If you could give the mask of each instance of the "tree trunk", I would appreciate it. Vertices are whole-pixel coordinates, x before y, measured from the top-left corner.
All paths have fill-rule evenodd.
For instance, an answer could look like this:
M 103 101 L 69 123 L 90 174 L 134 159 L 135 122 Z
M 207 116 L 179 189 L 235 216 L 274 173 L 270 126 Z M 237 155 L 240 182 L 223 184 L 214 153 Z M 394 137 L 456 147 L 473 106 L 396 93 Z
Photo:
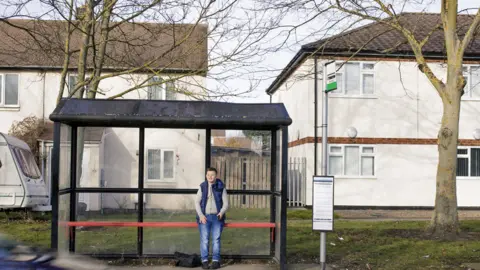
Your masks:
M 64 61 L 62 70 L 61 75 L 60 88 L 57 96 L 57 100 L 56 103 L 58 104 L 63 96 L 69 64 L 70 64 L 70 49 L 71 33 L 72 35 L 71 28 L 71 22 L 73 15 L 73 9 L 71 8 L 70 7 L 66 30 L 67 34 L 65 41 L 64 50 Z M 73 0 L 70 0 L 70 5 L 72 8 L 73 4 Z M 75 87 L 69 85 L 70 89 L 71 88 Z
M 101 39 L 100 43 L 100 47 L 98 51 L 98 56 L 94 60 L 96 63 L 96 69 L 94 73 L 93 82 L 92 80 L 90 91 L 87 96 L 89 98 L 96 98 L 96 95 L 100 81 L 99 78 L 101 75 L 105 58 L 106 50 L 107 45 L 110 31 L 109 26 L 114 5 L 116 4 L 117 0 L 104 0 L 104 6 L 101 25 L 101 33 L 100 37 Z
M 443 114 L 441 126 L 438 136 L 438 147 L 439 159 L 436 178 L 436 189 L 435 207 L 429 230 L 433 237 L 447 240 L 451 240 L 455 239 L 459 231 L 459 226 L 457 208 L 456 177 L 458 135 L 461 93 L 463 89 L 463 76 L 459 75 L 462 79 L 458 81 L 458 77 L 452 80 L 446 85 L 445 90 L 446 95 L 443 98 Z
M 82 98 L 84 94 L 85 85 L 85 80 L 87 65 L 87 58 L 89 47 L 90 39 L 92 35 L 92 29 L 94 25 L 94 15 L 93 13 L 94 5 L 92 0 L 89 0 L 85 6 L 86 9 L 84 17 L 81 18 L 81 26 L 82 34 L 80 50 L 78 59 L 77 76 L 77 83 L 75 87 L 76 91 L 74 95 L 77 98 Z M 79 84 L 83 86 L 79 89 L 77 89 Z
M 94 3 L 92 0 L 88 0 L 83 8 L 87 9 L 85 11 L 84 17 L 80 18 L 81 22 L 82 35 L 81 44 L 78 61 L 77 73 L 77 83 L 75 87 L 76 91 L 74 97 L 82 99 L 84 96 L 84 92 L 87 87 L 85 84 L 85 78 L 88 65 L 87 60 L 88 52 L 90 44 L 90 41 L 93 35 L 92 29 L 95 27 L 94 12 Z M 79 186 L 81 176 L 83 172 L 82 168 L 84 147 L 85 127 L 77 127 L 77 158 L 76 162 L 77 166 L 76 185 Z M 82 85 L 80 89 L 77 89 L 78 85 Z M 76 199 L 78 203 L 78 193 Z

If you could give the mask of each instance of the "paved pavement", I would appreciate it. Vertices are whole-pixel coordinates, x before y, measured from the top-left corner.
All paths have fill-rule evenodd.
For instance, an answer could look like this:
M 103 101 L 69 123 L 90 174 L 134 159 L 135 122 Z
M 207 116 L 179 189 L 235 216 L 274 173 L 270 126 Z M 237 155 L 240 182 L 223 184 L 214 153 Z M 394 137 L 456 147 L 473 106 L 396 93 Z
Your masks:
M 231 270 L 274 270 L 279 269 L 279 265 L 272 265 L 248 264 L 250 265 L 244 264 L 237 264 L 231 265 L 224 266 L 220 269 Z M 185 268 L 176 267 L 170 266 L 153 266 L 151 267 L 128 267 L 112 268 L 110 269 L 128 270 L 126 269 L 137 270 L 160 270 L 183 269 L 187 269 Z M 303 265 L 289 265 L 288 268 L 290 270 L 321 270 L 320 266 L 317 264 L 311 264 L 309 265 L 305 264 Z M 326 270 L 330 270 L 332 268 L 327 267 Z M 200 267 L 195 269 L 201 269 Z
M 464 263 L 463 266 L 469 269 L 480 269 L 480 263 Z
M 93 269 L 98 270 L 161 270 L 184 269 L 188 268 L 170 266 L 166 265 L 160 266 L 117 266 L 107 265 L 103 262 L 88 257 L 71 254 L 63 254 L 55 260 L 55 265 L 77 270 L 89 270 Z M 229 264 L 223 265 L 221 269 L 232 270 L 275 270 L 279 269 L 279 265 L 275 264 Z M 295 265 L 289 265 L 287 269 L 290 270 L 321 270 L 320 265 L 316 264 L 297 264 Z M 327 266 L 326 270 L 331 270 L 331 268 Z M 193 269 L 202 269 L 200 267 Z
M 278 269 L 278 267 L 267 265 L 249 265 L 238 264 L 234 265 L 230 265 L 222 267 L 221 269 L 230 270 L 271 270 Z M 111 269 L 126 270 L 159 270 L 184 269 L 188 269 L 186 268 L 180 267 L 166 266 L 162 266 L 140 267 L 135 267 L 131 266 L 133 267 L 127 267 L 113 268 Z M 196 268 L 193 269 L 203 269 L 200 267 Z
M 366 209 L 364 210 L 335 210 L 335 213 L 339 215 L 344 219 L 357 220 L 369 220 L 373 221 L 388 220 L 430 220 L 432 216 L 433 210 L 390 210 Z M 480 210 L 458 210 L 459 220 L 480 220 Z

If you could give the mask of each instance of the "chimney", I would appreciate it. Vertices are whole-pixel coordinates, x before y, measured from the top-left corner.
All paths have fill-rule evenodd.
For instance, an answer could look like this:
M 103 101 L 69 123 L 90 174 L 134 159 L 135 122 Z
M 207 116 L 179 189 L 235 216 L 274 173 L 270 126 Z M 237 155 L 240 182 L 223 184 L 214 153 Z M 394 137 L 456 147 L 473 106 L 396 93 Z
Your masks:
M 84 19 L 86 15 L 87 9 L 87 7 L 88 6 L 84 5 L 80 7 L 77 7 L 76 12 L 76 20 L 79 20 L 80 21 Z

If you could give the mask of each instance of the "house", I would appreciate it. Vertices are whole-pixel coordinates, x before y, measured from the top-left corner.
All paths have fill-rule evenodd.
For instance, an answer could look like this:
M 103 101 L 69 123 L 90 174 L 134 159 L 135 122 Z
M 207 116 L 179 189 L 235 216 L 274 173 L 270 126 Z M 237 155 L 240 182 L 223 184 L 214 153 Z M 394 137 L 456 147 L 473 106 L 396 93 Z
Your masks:
M 112 76 L 100 81 L 98 98 L 113 97 L 132 89 L 121 97 L 131 99 L 167 99 L 186 100 L 192 98 L 191 94 L 202 94 L 206 87 L 208 30 L 206 25 L 135 23 L 124 23 L 110 33 L 102 76 Z M 66 22 L 55 20 L 29 20 L 14 19 L 0 22 L 0 131 L 6 133 L 14 121 L 19 121 L 29 116 L 47 119 L 56 106 L 64 57 L 63 51 L 66 33 Z M 204 130 L 175 130 L 147 129 L 145 133 L 145 187 L 197 188 L 204 175 L 206 134 Z M 87 128 L 79 138 L 84 140 L 81 168 L 82 174 L 79 182 L 81 187 L 138 187 L 139 130 L 119 128 Z M 132 194 L 90 194 L 81 194 L 79 201 L 87 204 L 87 210 L 95 211 L 107 208 L 134 208 L 138 198 Z M 72 33 L 71 44 L 72 57 L 67 74 L 66 87 L 63 97 L 67 97 L 75 84 L 81 32 L 77 29 Z M 152 195 L 146 196 L 147 208 L 190 208 L 193 204 L 193 197 L 182 200 L 165 196 Z M 60 188 L 69 188 L 70 155 L 68 146 L 72 139 L 68 136 L 62 138 L 65 149 L 61 148 Z M 40 138 L 44 158 L 42 170 L 45 174 L 49 173 L 53 135 L 52 128 L 48 122 L 46 131 Z M 87 77 L 93 71 L 92 55 L 88 55 Z M 153 86 L 145 87 L 139 86 L 144 82 L 160 82 Z M 68 134 L 68 127 L 62 127 L 62 135 Z M 156 75 L 150 79 L 153 71 Z
M 266 91 L 272 102 L 284 102 L 294 122 L 289 128 L 289 157 L 305 157 L 307 161 L 307 205 L 312 205 L 312 175 L 321 175 L 322 93 L 322 73 L 325 62 L 335 61 L 338 69 L 336 76 L 339 89 L 328 93 L 328 174 L 335 176 L 334 202 L 336 207 L 401 207 L 434 207 L 438 155 L 436 142 L 442 115 L 442 102 L 436 91 L 424 74 L 419 71 L 413 52 L 402 34 L 382 23 L 375 22 L 328 38 L 304 45 L 269 87 Z M 461 103 L 457 180 L 458 206 L 463 207 L 480 207 L 480 197 L 474 192 L 480 188 L 480 117 L 480 35 L 476 35 L 466 51 L 464 59 L 464 74 L 468 81 Z M 422 49 L 424 55 L 435 74 L 444 79 L 446 75 L 446 58 L 443 30 L 436 30 Z M 411 30 L 418 39 L 424 37 L 441 22 L 440 14 L 404 13 L 398 16 L 400 22 Z M 459 37 L 464 33 L 473 20 L 473 16 L 458 15 Z M 315 67 L 318 71 L 317 85 L 315 81 Z

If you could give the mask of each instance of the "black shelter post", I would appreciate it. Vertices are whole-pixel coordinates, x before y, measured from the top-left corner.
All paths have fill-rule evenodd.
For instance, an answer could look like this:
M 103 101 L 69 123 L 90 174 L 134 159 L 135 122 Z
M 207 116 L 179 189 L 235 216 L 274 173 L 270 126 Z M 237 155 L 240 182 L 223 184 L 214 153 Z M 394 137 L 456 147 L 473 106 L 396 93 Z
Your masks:
M 277 153 L 276 149 L 277 141 L 277 131 L 272 129 L 271 134 L 271 150 L 270 183 L 270 189 L 272 193 L 271 197 L 270 198 L 270 221 L 271 223 L 275 223 L 276 211 L 276 197 L 272 194 L 274 194 L 276 188 L 275 183 L 276 185 L 276 171 Z M 271 240 L 270 245 L 270 255 L 273 256 L 275 255 L 275 239 L 274 236 Z M 275 236 L 275 234 L 272 235 Z
M 144 162 L 145 152 L 145 128 L 139 128 L 139 149 L 138 154 L 139 152 L 138 184 L 138 222 L 143 222 L 144 216 L 144 170 L 145 166 Z M 138 226 L 137 231 L 137 251 L 139 256 L 143 256 L 143 228 Z
M 77 195 L 76 191 L 77 181 L 77 156 L 78 134 L 78 130 L 77 126 L 71 126 L 71 142 L 70 173 L 70 191 L 71 189 L 70 198 L 70 208 L 69 221 L 76 221 L 76 209 Z M 75 227 L 69 227 L 69 252 L 75 252 L 75 231 L 76 231 Z
M 211 166 L 211 130 L 212 129 L 208 128 L 206 130 L 206 134 L 205 151 L 205 169 Z
M 58 250 L 58 230 L 59 208 L 59 169 L 60 165 L 59 161 L 60 157 L 60 138 L 61 124 L 57 122 L 54 125 L 54 131 L 53 138 L 54 142 L 52 151 L 51 172 L 51 190 L 50 194 L 51 198 L 52 213 L 51 222 L 51 250 Z
M 286 243 L 287 239 L 287 203 L 288 171 L 287 167 L 288 163 L 288 127 L 282 127 L 281 155 L 281 186 L 282 184 L 281 193 L 281 210 L 280 243 L 280 266 L 281 270 L 287 269 L 286 263 L 287 263 Z

